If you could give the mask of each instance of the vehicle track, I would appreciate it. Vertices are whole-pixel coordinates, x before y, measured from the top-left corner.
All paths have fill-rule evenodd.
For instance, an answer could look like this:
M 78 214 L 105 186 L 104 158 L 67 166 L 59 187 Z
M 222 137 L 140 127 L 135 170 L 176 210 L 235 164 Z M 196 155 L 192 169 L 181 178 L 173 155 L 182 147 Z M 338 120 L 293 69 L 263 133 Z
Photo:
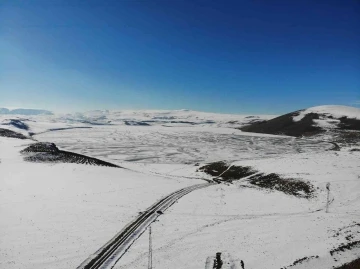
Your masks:
M 102 247 L 76 268 L 79 269 L 104 269 L 113 268 L 118 261 L 126 252 L 131 246 L 140 236 L 150 224 L 156 220 L 160 215 L 179 199 L 192 191 L 214 185 L 217 183 L 205 183 L 195 185 L 178 190 L 163 198 L 150 207 L 134 220 L 126 226 L 116 235 Z

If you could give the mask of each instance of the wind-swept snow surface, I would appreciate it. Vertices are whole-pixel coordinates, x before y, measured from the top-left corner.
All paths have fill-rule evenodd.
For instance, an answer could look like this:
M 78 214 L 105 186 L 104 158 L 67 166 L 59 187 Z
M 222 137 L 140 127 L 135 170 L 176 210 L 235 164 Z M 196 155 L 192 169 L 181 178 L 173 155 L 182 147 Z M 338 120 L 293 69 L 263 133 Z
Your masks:
M 238 160 L 268 157 L 286 153 L 323 151 L 332 147 L 330 143 L 322 143 L 304 140 L 297 140 L 290 137 L 243 133 L 239 130 L 219 127 L 177 127 L 151 126 L 147 127 L 133 126 L 97 126 L 90 129 L 78 129 L 44 133 L 34 137 L 42 141 L 53 142 L 64 149 L 99 158 L 112 162 L 132 162 L 168 164 L 194 164 L 198 162 L 207 162 L 223 160 Z

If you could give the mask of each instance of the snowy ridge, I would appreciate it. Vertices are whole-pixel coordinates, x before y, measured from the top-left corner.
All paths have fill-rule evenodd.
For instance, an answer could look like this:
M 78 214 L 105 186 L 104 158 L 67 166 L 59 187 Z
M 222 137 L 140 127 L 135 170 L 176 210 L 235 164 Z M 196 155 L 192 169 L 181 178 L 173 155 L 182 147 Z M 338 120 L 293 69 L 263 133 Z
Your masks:
M 51 111 L 38 109 L 22 109 L 24 108 L 12 109 L 12 110 L 5 108 L 0 108 L 0 114 L 4 114 L 21 115 L 51 115 L 53 114 Z
M 336 119 L 344 117 L 360 120 L 360 109 L 358 108 L 346 106 L 334 105 L 322 105 L 324 106 L 319 106 L 313 107 L 303 110 L 299 113 L 299 115 L 292 117 L 295 122 L 302 120 L 307 114 L 312 113 L 323 114 L 327 116 L 331 116 Z

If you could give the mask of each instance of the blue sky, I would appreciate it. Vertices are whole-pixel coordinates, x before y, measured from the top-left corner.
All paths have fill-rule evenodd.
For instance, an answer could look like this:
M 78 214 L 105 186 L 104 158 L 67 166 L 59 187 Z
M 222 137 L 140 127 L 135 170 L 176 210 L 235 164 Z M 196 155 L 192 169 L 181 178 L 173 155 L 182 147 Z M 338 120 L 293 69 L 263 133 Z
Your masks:
M 269 1 L 265 0 L 207 1 L 191 1 L 169 0 L 158 1 L 82 0 L 46 0 L 12 1 L 2 0 L 0 6 L 0 106 L 43 108 L 61 112 L 100 109 L 188 109 L 228 113 L 283 113 L 310 106 L 325 104 L 357 105 L 360 99 L 360 2 L 355 0 L 342 1 L 320 0 Z

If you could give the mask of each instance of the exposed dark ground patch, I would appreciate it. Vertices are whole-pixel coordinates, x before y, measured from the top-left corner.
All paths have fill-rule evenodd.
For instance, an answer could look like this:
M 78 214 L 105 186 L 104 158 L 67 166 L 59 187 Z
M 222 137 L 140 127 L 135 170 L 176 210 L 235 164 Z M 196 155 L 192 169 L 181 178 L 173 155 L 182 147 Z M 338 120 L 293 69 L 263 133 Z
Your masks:
M 349 146 L 354 145 L 360 144 L 360 131 L 344 130 L 335 130 L 332 135 L 333 135 L 334 142 Z
M 338 120 L 340 120 L 340 124 L 339 122 L 338 126 L 340 129 L 351 130 L 355 130 L 360 131 L 360 120 L 356 119 L 349 118 L 345 117 L 343 117 Z
M 57 147 L 54 143 L 35 143 L 22 150 L 21 153 L 25 154 L 24 160 L 31 162 L 61 163 L 72 163 L 93 165 L 100 166 L 116 167 L 119 168 L 120 166 L 107 162 L 94 158 L 79 154 L 71 152 L 60 150 Z
M 231 182 L 238 179 L 248 176 L 255 173 L 257 171 L 253 171 L 250 167 L 231 166 L 229 169 L 229 165 L 224 162 L 219 161 L 221 162 L 216 162 L 203 166 L 198 169 L 198 171 L 204 172 L 210 175 L 215 177 L 219 177 L 221 174 L 221 179 L 224 181 Z
M 150 124 L 146 123 L 147 122 L 137 121 L 124 121 L 125 125 L 134 126 L 150 126 Z
M 343 251 L 349 250 L 356 247 L 360 247 L 360 240 L 356 241 L 355 241 L 347 243 L 342 244 L 336 248 L 331 250 L 330 253 L 331 257 L 332 256 L 336 253 L 341 252 L 345 252 Z
M 302 263 L 311 259 L 315 259 L 320 257 L 318 256 L 312 256 L 308 257 L 305 257 L 297 260 L 293 262 L 294 263 L 289 266 L 282 267 L 281 269 L 285 269 L 290 268 Z
M 15 127 L 19 129 L 25 130 L 29 130 L 29 126 L 25 123 L 20 120 L 16 119 L 10 119 L 10 122 L 5 124 L 6 125 L 10 125 Z
M 345 243 L 340 245 L 340 246 L 330 251 L 330 255 L 333 256 L 335 253 L 344 252 L 351 249 L 360 247 L 360 240 L 356 241 L 350 242 L 346 244 Z M 336 268 L 337 269 L 359 269 L 360 267 L 360 258 L 359 258 L 355 260 L 349 263 L 348 263 Z M 358 225 L 360 224 L 356 224 L 354 225 Z
M 213 124 L 216 122 L 212 120 L 206 120 L 202 122 L 183 121 L 182 120 L 143 120 L 142 123 L 150 123 L 167 124 L 185 124 L 194 125 L 209 124 Z M 159 118 L 161 119 L 161 117 Z
M 167 123 L 172 123 L 175 124 L 173 123 L 177 124 L 175 123 L 186 124 L 194 125 L 198 124 L 193 122 L 187 121 L 171 121 Z
M 297 179 L 283 178 L 278 175 L 279 174 L 272 173 L 270 174 L 257 174 L 249 178 L 249 183 L 259 187 L 267 189 L 280 191 L 293 196 L 304 198 L 308 199 L 313 197 L 315 190 L 311 183 L 302 181 Z
M 112 125 L 111 122 L 112 121 L 104 122 L 99 122 L 87 120 L 79 120 L 76 122 L 85 123 L 83 124 L 88 124 L 98 126 L 107 125 L 105 126 Z
M 348 263 L 334 269 L 359 269 L 360 267 L 360 258 L 359 258 L 355 260 L 349 263 Z
M 21 153 L 32 153 L 47 152 L 56 153 L 60 151 L 54 143 L 39 142 L 39 143 L 32 144 L 26 148 L 21 151 Z
M 250 184 L 260 188 L 283 192 L 283 193 L 297 197 L 309 199 L 315 196 L 315 188 L 310 182 L 306 182 L 298 179 L 284 178 L 279 175 L 274 173 L 268 174 L 260 173 L 251 167 L 247 166 L 230 166 L 226 163 L 221 161 L 219 162 L 215 162 L 201 167 L 196 171 L 200 171 L 215 177 L 213 180 L 217 182 L 225 181 L 230 183 L 235 180 L 250 176 L 247 180 Z
M 23 135 L 24 134 L 19 133 L 6 129 L 0 128 L 0 136 L 5 137 L 15 138 L 20 139 L 27 139 L 29 138 Z
M 305 136 L 310 136 L 318 134 L 324 132 L 320 127 L 313 126 L 313 119 L 319 119 L 320 115 L 315 113 L 311 113 L 307 114 L 304 118 L 297 122 L 293 122 L 293 117 L 298 115 L 303 110 L 301 110 L 286 114 L 270 120 L 261 122 L 254 123 L 240 128 L 240 130 L 247 132 L 264 133 L 269 134 L 282 135 L 286 135 L 298 137 Z
M 63 130 L 78 129 L 89 129 L 93 127 L 79 126 L 81 127 L 71 127 L 57 128 L 53 128 L 47 130 L 49 131 L 59 131 Z

